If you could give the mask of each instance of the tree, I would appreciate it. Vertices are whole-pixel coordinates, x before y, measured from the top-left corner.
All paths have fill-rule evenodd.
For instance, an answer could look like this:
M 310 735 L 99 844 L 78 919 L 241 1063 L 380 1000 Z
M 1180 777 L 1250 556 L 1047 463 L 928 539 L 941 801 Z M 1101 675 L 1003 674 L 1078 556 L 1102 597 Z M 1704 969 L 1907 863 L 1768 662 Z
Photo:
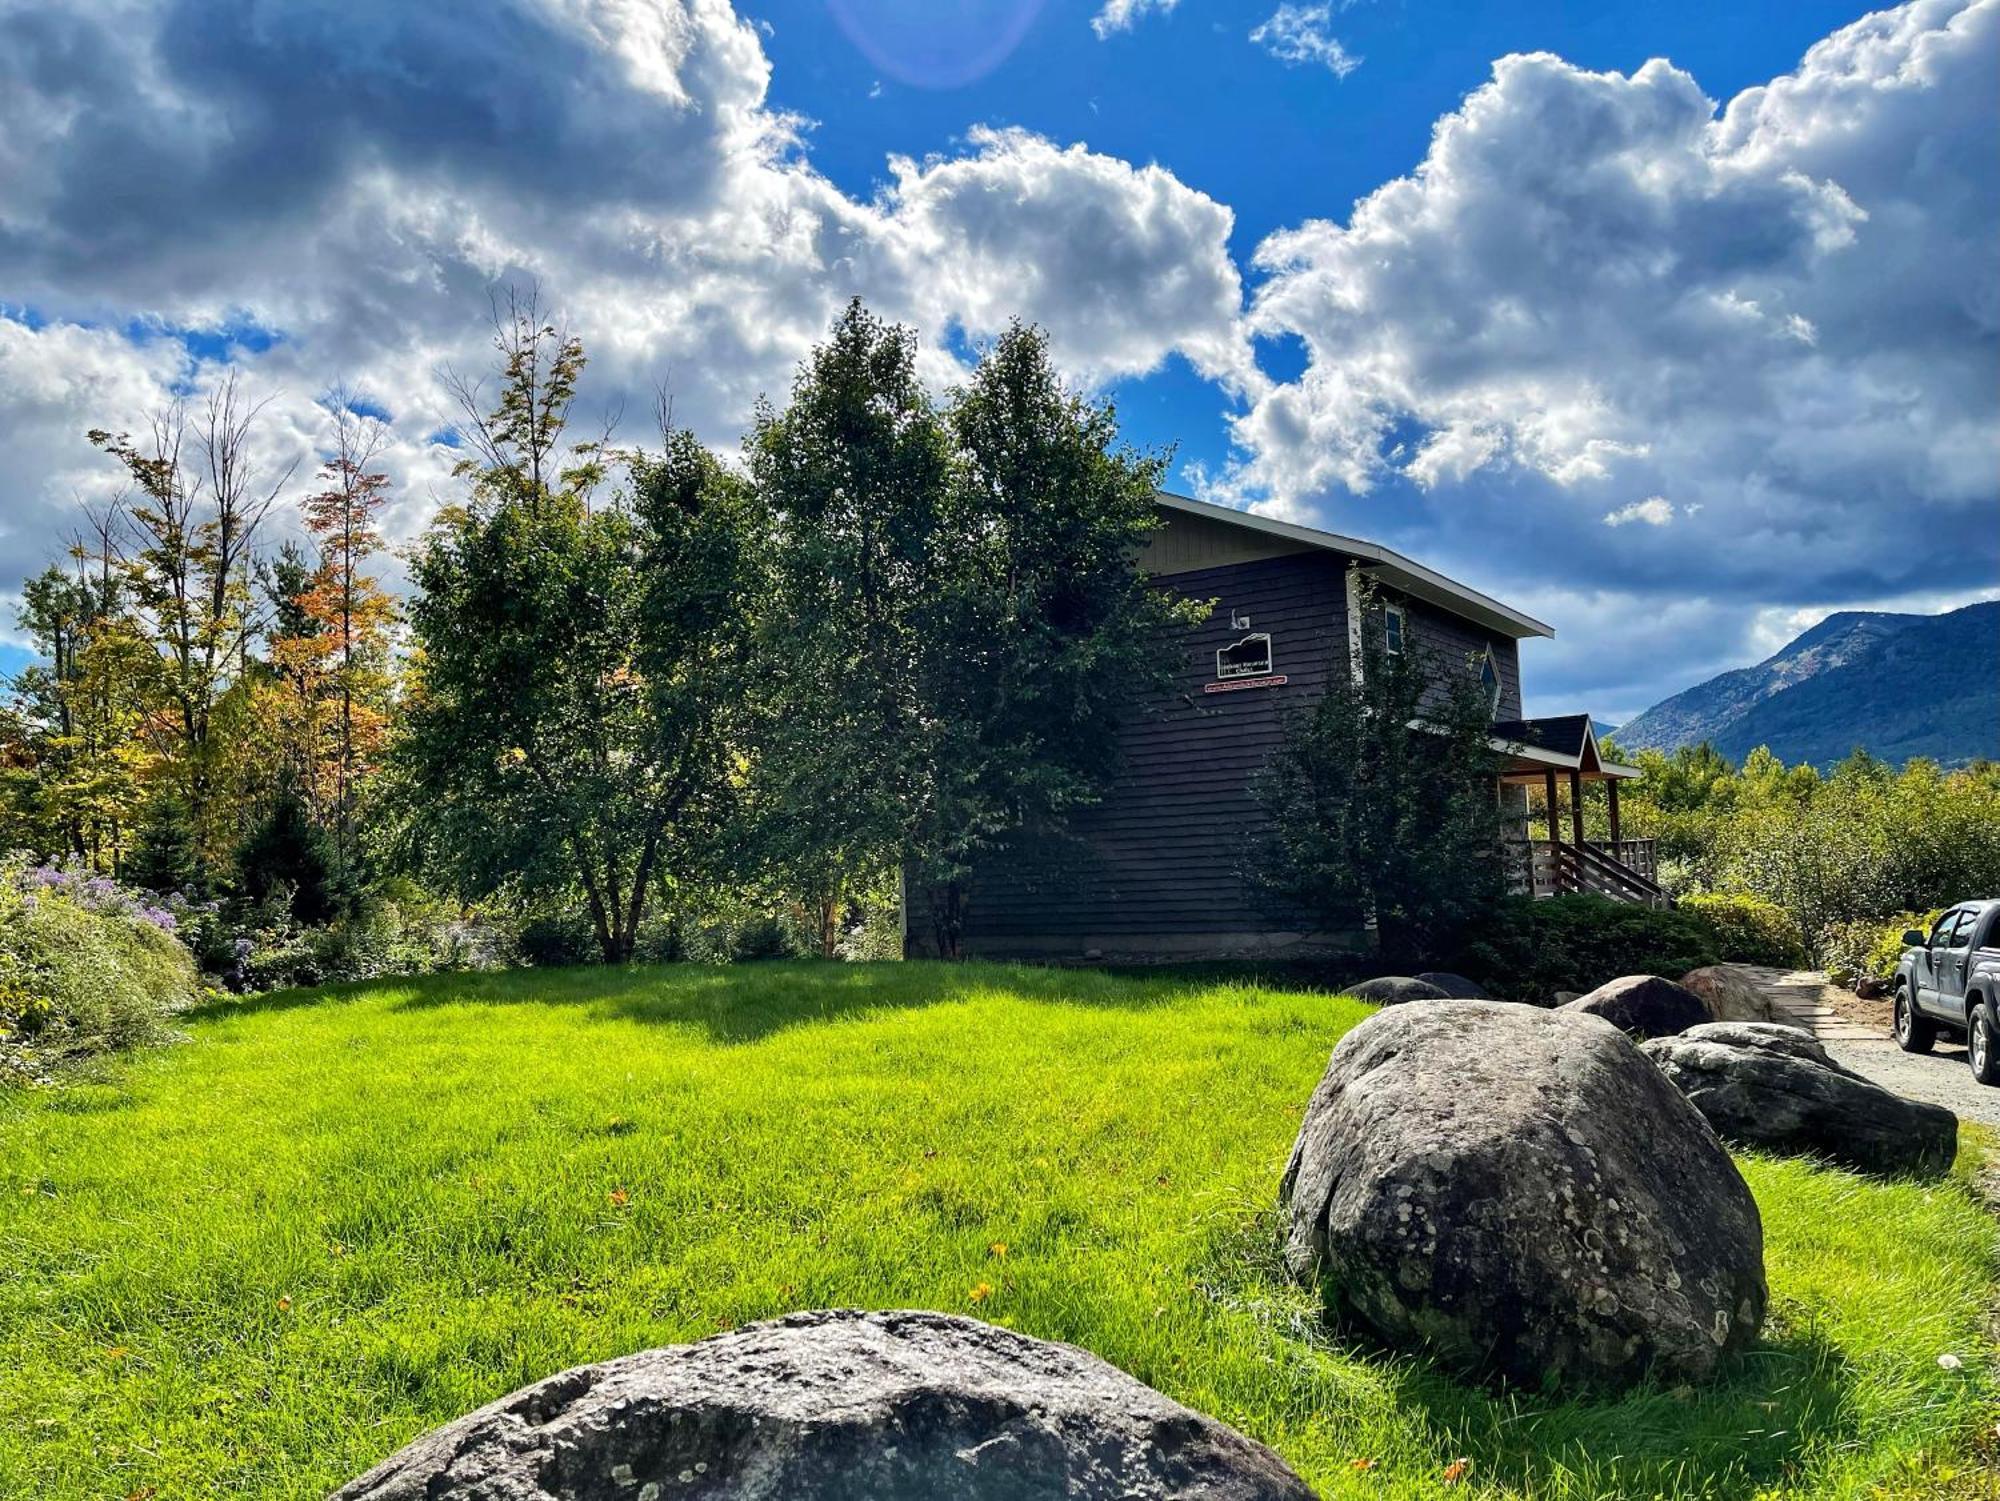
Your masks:
M 756 532 L 747 489 L 688 434 L 667 432 L 661 454 L 628 456 L 630 494 L 595 508 L 589 498 L 602 474 L 601 445 L 558 446 L 584 357 L 580 343 L 540 317 L 532 303 L 512 306 L 499 327 L 501 394 L 489 413 L 468 401 L 468 503 L 442 513 L 411 559 L 413 664 L 393 760 L 415 856 L 471 895 L 517 886 L 531 892 L 581 892 L 604 961 L 628 960 L 650 899 L 663 884 L 700 879 L 712 859 L 733 772 L 732 718 L 742 699 Z
M 289 540 L 257 570 L 267 606 L 264 663 L 269 672 L 258 688 L 260 733 L 274 744 L 284 785 L 303 798 L 313 820 L 329 831 L 336 858 L 344 865 L 355 860 L 356 806 L 363 786 L 380 762 L 393 688 L 390 633 L 395 619 L 394 603 L 365 565 L 382 546 L 377 515 L 386 500 L 388 477 L 369 468 L 387 436 L 381 421 L 355 413 L 351 397 L 337 387 L 325 400 L 333 428 L 333 450 L 320 469 L 322 487 L 300 501 L 311 553 Z
M 170 764 L 204 855 L 211 858 L 234 841 L 220 799 L 228 743 L 215 733 L 222 702 L 240 680 L 255 630 L 251 585 L 256 534 L 297 465 L 266 468 L 255 457 L 253 435 L 264 403 L 250 400 L 233 372 L 211 389 L 192 416 L 180 405 L 161 413 L 141 440 L 96 429 L 87 436 L 125 468 L 135 496 L 128 515 L 137 546 L 120 560 L 136 603 L 133 617 L 163 666 L 164 694 L 174 720 Z
M 968 385 L 956 394 L 946 413 L 956 452 L 953 516 L 959 565 L 931 625 L 939 652 L 929 713 L 956 730 L 940 744 L 949 761 L 911 839 L 939 953 L 957 954 L 980 854 L 1002 839 L 1061 840 L 1075 811 L 1098 801 L 1119 765 L 1119 727 L 1174 677 L 1182 632 L 1206 617 L 1209 606 L 1149 587 L 1134 562 L 1159 524 L 1156 496 L 1166 459 L 1139 455 L 1120 446 L 1114 406 L 1086 401 L 1059 379 L 1042 330 L 1016 323 L 983 355 Z
M 53 565 L 24 586 L 20 623 L 38 647 L 41 660 L 13 680 L 12 751 L 0 780 L 17 821 L 42 853 L 64 852 L 109 873 L 118 874 L 132 825 L 155 767 L 160 680 L 155 657 L 139 631 L 115 541 L 123 516 L 118 503 L 85 513 L 92 534 L 70 544 L 70 569 Z
M 387 437 L 383 422 L 357 413 L 346 392 L 336 389 L 327 401 L 334 421 L 334 451 L 321 470 L 325 487 L 302 501 L 305 527 L 319 548 L 318 567 L 296 600 L 306 618 L 317 626 L 312 638 L 323 644 L 326 690 L 333 707 L 331 816 L 337 852 L 343 860 L 352 858 L 356 798 L 364 779 L 376 768 L 385 738 L 391 690 L 390 633 L 396 616 L 392 599 L 365 568 L 365 560 L 382 548 L 378 516 L 387 499 L 388 477 L 370 468 Z
M 761 408 L 747 446 L 748 467 L 771 526 L 772 602 L 762 621 L 759 729 L 755 767 L 755 836 L 763 864 L 817 912 L 831 911 L 847 888 L 873 879 L 906 854 L 914 810 L 933 795 L 934 739 L 947 728 L 925 713 L 924 685 L 938 638 L 932 616 L 955 566 L 949 434 L 916 373 L 914 335 L 872 317 L 856 299 L 802 366 L 785 409 Z
M 237 883 L 244 896 L 260 907 L 282 898 L 289 916 L 306 925 L 327 924 L 351 904 L 337 861 L 324 832 L 313 823 L 304 801 L 293 788 L 281 789 L 265 816 L 253 826 L 236 853 Z
M 1490 705 L 1472 664 L 1411 644 L 1395 655 L 1385 651 L 1377 610 L 1364 607 L 1359 677 L 1334 673 L 1313 705 L 1295 717 L 1255 788 L 1267 819 L 1252 845 L 1245 878 L 1275 905 L 1336 929 L 1374 922 L 1383 958 L 1396 964 L 1449 956 L 1469 929 L 1496 909 L 1504 893 L 1500 812 L 1496 790 L 1500 761 L 1490 747 Z
M 1007 837 L 1058 831 L 1073 811 L 1098 797 L 1115 764 L 1117 723 L 1170 668 L 1171 627 L 1202 612 L 1148 589 L 1133 562 L 1154 526 L 1160 462 L 1117 449 L 1115 411 L 1080 399 L 1053 372 L 1042 333 L 1016 325 L 983 357 L 969 385 L 940 412 L 916 375 L 914 335 L 870 316 L 857 300 L 803 365 L 786 409 L 762 411 L 749 445 L 750 471 L 772 520 L 774 597 L 763 634 L 766 691 L 755 772 L 767 858 L 824 913 L 851 887 L 900 864 L 915 878 L 940 953 L 956 955 L 979 853 Z

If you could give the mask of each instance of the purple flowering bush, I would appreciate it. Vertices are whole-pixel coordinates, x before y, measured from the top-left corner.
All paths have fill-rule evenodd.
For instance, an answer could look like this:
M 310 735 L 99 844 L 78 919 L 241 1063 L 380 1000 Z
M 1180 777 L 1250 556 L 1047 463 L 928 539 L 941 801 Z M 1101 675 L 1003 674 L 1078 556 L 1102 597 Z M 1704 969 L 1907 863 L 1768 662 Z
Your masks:
M 34 865 L 15 857 L 0 859 L 0 1074 L 31 1072 L 37 1059 L 144 1042 L 161 1036 L 167 1018 L 195 1003 L 202 996 L 196 966 L 180 934 L 187 912 L 100 876 L 60 866 Z

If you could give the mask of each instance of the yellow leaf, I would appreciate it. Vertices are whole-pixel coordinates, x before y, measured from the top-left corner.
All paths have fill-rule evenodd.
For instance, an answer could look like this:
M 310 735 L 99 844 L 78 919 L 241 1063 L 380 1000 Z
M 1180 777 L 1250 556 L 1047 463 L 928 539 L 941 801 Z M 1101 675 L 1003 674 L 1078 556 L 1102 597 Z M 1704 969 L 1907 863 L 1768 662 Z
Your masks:
M 1472 1461 L 1468 1458 L 1462 1457 L 1455 1460 L 1444 1468 L 1441 1478 L 1445 1484 L 1457 1484 L 1463 1481 L 1472 1467 Z
M 104 1353 L 107 1358 L 113 1360 L 122 1360 L 130 1354 L 129 1347 L 120 1345 L 107 1348 Z
M 280 1312 L 289 1312 L 292 1307 L 292 1299 L 287 1295 L 285 1296 L 280 1296 L 277 1301 L 277 1307 Z
M 629 1192 L 621 1187 L 611 1191 L 608 1197 L 611 1205 L 615 1208 L 625 1207 L 629 1201 Z
M 1350 1466 L 1352 1470 L 1363 1472 L 1371 1470 L 1377 1467 L 1378 1461 L 1373 1458 L 1357 1458 L 1350 1461 Z

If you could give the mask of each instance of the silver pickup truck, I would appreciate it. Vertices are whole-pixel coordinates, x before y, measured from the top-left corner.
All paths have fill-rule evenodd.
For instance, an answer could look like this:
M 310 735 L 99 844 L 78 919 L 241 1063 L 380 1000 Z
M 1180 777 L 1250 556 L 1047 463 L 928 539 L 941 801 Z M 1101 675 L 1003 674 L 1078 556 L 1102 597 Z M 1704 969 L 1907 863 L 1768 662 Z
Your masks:
M 1928 935 L 1915 929 L 1903 933 L 1904 951 L 1896 971 L 1894 1025 L 1895 1039 L 1905 1052 L 1928 1053 L 1941 1030 L 1966 1036 L 1970 1068 L 1981 1084 L 2000 1085 L 2000 899 L 1962 902 L 1939 916 Z

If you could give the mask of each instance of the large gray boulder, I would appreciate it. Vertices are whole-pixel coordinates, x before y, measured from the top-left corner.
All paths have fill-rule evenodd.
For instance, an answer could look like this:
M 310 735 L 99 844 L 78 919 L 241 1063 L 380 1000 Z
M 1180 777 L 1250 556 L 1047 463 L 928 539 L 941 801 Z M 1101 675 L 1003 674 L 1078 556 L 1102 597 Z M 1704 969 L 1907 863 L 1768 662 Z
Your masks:
M 1720 964 L 1696 969 L 1681 977 L 1680 985 L 1700 998 L 1715 1022 L 1783 1022 L 1786 1016 L 1741 965 Z
M 1435 987 L 1453 999 L 1490 999 L 1488 992 L 1476 982 L 1465 976 L 1450 972 L 1433 972 L 1420 972 L 1416 977 L 1418 981 Z
M 1702 1118 L 1620 1031 L 1587 1013 L 1453 1000 L 1377 1012 L 1341 1040 L 1311 1101 L 1280 1187 L 1288 1220 L 1285 1258 L 1294 1275 L 1319 1284 L 1334 1314 L 1355 1319 L 1396 1349 L 1426 1349 L 1450 1363 L 1538 1388 L 1546 1384 L 1621 1386 L 1649 1372 L 1668 1382 L 1704 1379 L 1757 1335 L 1767 1303 L 1759 1212 L 1734 1163 Z
M 1406 976 L 1383 976 L 1348 986 L 1345 993 L 1368 1002 L 1383 1006 L 1392 1006 L 1412 1001 L 1449 999 L 1447 990 L 1420 979 Z
M 1312 1493 L 1271 1451 L 1167 1398 L 1079 1348 L 1036 1340 L 980 1322 L 933 1313 L 832 1311 L 795 1314 L 703 1340 L 573 1369 L 532 1385 L 428 1434 L 335 1494 L 335 1501 L 925 1501 L 1053 1501 L 1057 1498 L 1221 1498 L 1225 1501 L 1311 1501 Z
M 1834 1062 L 1819 1042 L 1798 1029 L 1769 1024 L 1719 1023 L 1695 1027 L 1678 1036 L 1647 1041 L 1642 1049 L 1724 1138 L 1750 1148 L 1814 1156 L 1863 1172 L 1885 1175 L 1942 1172 L 1950 1166 L 1956 1151 L 1957 1116 L 1945 1108 L 1900 1097 Z
M 1701 997 L 1670 980 L 1651 975 L 1634 975 L 1617 978 L 1563 1005 L 1559 1009 L 1601 1017 L 1631 1037 L 1646 1038 L 1675 1035 L 1691 1027 L 1714 1020 Z

